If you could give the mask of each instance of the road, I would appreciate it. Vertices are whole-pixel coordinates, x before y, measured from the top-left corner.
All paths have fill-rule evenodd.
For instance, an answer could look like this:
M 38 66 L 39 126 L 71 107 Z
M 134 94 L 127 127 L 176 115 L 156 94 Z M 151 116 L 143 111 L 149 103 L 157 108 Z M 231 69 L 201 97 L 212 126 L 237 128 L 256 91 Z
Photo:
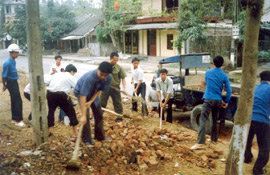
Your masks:
M 98 67 L 97 63 L 103 61 L 103 60 L 107 60 L 110 58 L 102 57 L 98 57 L 97 60 L 92 60 L 94 64 L 88 63 L 79 62 L 75 62 L 72 60 L 67 60 L 63 59 L 62 63 L 63 65 L 74 64 L 77 68 L 78 72 L 74 76 L 78 79 L 85 73 Z M 26 56 L 22 56 L 20 55 L 16 60 L 16 66 L 18 71 L 21 71 L 26 73 L 27 74 L 29 73 L 28 66 L 28 57 Z M 53 57 L 49 57 L 45 56 L 43 58 L 43 68 L 44 74 L 48 74 L 50 69 L 51 65 L 55 63 Z M 130 83 L 131 81 L 131 72 L 127 71 L 127 76 L 126 80 L 127 84 L 127 92 L 132 95 L 133 87 Z M 2 65 L 9 56 L 7 49 L 2 49 L 4 50 L 0 50 L 0 65 Z M 149 93 L 150 85 L 152 78 L 154 74 L 152 73 L 145 73 L 145 78 L 147 86 L 147 94 Z M 129 63 L 119 61 L 119 64 L 123 66 L 128 71 L 132 63 L 128 64 Z M 143 69 L 147 69 L 144 65 Z

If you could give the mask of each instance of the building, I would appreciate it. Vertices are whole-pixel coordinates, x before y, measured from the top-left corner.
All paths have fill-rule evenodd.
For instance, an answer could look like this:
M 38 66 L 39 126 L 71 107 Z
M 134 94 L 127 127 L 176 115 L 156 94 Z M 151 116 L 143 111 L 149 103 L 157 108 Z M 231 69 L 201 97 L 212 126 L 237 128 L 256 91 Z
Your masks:
M 16 8 L 19 6 L 25 5 L 25 0 L 5 0 L 4 3 L 4 7 L 1 9 L 4 9 L 5 13 L 5 25 L 12 22 L 15 18 L 16 14 Z M 19 41 L 13 38 L 8 33 L 4 33 L 2 37 L 0 42 L 1 48 L 7 48 L 11 43 L 15 43 L 19 44 Z
M 164 13 L 167 14 L 166 17 L 161 17 L 161 15 L 151 16 L 140 16 L 135 20 L 136 24 L 132 25 L 127 25 L 127 32 L 125 32 L 123 41 L 124 49 L 125 53 L 135 55 L 146 57 L 153 56 L 162 57 L 166 57 L 173 56 L 179 54 L 177 48 L 173 47 L 173 41 L 177 39 L 178 35 L 177 23 L 178 17 L 178 10 L 180 0 L 145 0 L 142 6 L 142 11 L 146 11 L 150 9 L 158 14 Z M 222 49 L 226 48 L 229 53 L 230 47 L 231 32 L 232 26 L 231 21 L 227 24 L 221 21 L 220 17 L 221 15 L 221 9 L 220 5 L 215 6 L 213 14 L 211 14 L 205 17 L 206 20 L 214 21 L 214 23 L 208 23 L 208 28 L 204 33 L 211 38 L 216 40 L 216 37 L 226 38 L 226 44 L 222 43 L 223 47 L 219 47 Z M 184 46 L 181 51 L 182 54 L 187 53 L 195 52 L 197 51 L 194 46 L 190 41 L 184 42 Z
M 58 49 L 65 53 L 75 53 L 80 52 L 82 56 L 107 56 L 112 50 L 114 48 L 111 43 L 104 43 L 100 44 L 97 40 L 96 28 L 99 24 L 100 20 L 100 17 L 93 16 L 89 16 L 89 17 L 79 24 L 77 28 L 72 31 L 66 36 L 60 39 L 58 43 Z

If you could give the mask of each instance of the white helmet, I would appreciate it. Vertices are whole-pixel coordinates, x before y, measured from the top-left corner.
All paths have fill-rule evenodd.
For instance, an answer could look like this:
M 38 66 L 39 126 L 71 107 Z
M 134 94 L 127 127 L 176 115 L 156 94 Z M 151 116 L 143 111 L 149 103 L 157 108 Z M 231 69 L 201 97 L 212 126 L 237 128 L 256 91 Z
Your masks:
M 8 48 L 8 51 L 11 52 L 20 52 L 20 49 L 18 45 L 16 44 L 10 44 Z

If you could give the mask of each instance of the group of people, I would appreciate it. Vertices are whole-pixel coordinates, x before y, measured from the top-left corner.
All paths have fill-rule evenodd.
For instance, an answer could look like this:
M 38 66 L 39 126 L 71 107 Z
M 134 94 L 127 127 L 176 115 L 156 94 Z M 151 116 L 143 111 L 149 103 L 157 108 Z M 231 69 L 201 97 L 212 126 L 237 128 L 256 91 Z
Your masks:
M 50 70 L 50 78 L 45 82 L 48 84 L 47 91 L 47 99 L 49 111 L 48 114 L 48 125 L 49 129 L 53 126 L 55 121 L 54 117 L 55 109 L 59 106 L 64 114 L 68 116 L 70 120 L 70 124 L 73 128 L 74 138 L 77 134 L 77 124 L 84 124 L 82 136 L 82 140 L 87 144 L 93 144 L 90 128 L 90 112 L 89 108 L 91 108 L 94 115 L 95 123 L 94 135 L 96 140 L 108 140 L 109 138 L 105 137 L 103 126 L 103 114 L 102 107 L 106 109 L 108 98 L 111 96 L 115 112 L 119 114 L 114 121 L 118 122 L 122 121 L 123 108 L 121 98 L 121 92 L 127 95 L 126 82 L 126 74 L 124 70 L 118 63 L 119 57 L 117 52 L 111 53 L 109 62 L 105 61 L 99 64 L 98 69 L 87 72 L 77 81 L 74 76 L 78 69 L 74 65 L 70 64 L 65 67 L 61 67 L 62 56 L 55 56 L 56 63 Z M 211 137 L 208 141 L 218 142 L 218 114 L 220 108 L 227 108 L 231 97 L 232 92 L 228 76 L 223 72 L 221 68 L 224 62 L 223 56 L 216 56 L 213 60 L 215 68 L 208 70 L 205 75 L 206 90 L 203 97 L 204 100 L 200 118 L 200 125 L 197 143 L 189 149 L 193 150 L 205 148 L 206 124 L 210 113 L 212 112 L 213 123 Z M 268 163 L 269 156 L 270 142 L 268 138 L 270 134 L 270 71 L 263 71 L 260 75 L 261 83 L 255 90 L 252 118 L 245 154 L 245 163 L 250 163 L 253 157 L 251 152 L 252 140 L 256 134 L 259 147 L 259 152 L 258 157 L 253 169 L 253 174 L 265 174 L 266 170 L 262 168 Z M 24 127 L 22 112 L 22 102 L 17 79 L 19 78 L 17 73 L 15 60 L 19 54 L 19 47 L 15 44 L 11 44 L 8 49 L 10 56 L 3 65 L 2 79 L 3 85 L 3 91 L 8 90 L 10 94 L 11 102 L 12 121 L 17 126 Z M 173 81 L 167 76 L 168 72 L 166 69 L 160 69 L 160 77 L 155 80 L 157 93 L 159 101 L 159 110 L 167 108 L 167 122 L 172 123 L 172 107 L 174 94 L 173 87 Z M 134 84 L 133 96 L 141 95 L 145 100 L 146 88 L 143 71 L 139 65 L 140 61 L 136 56 L 132 61 L 131 71 L 132 75 L 131 84 Z M 78 100 L 81 111 L 81 116 L 78 122 L 72 102 L 68 98 L 72 89 L 74 89 L 74 93 Z M 25 97 L 30 100 L 30 84 L 24 90 Z M 143 115 L 148 115 L 147 105 L 142 102 L 142 111 Z M 132 111 L 137 111 L 137 102 L 132 100 Z M 225 85 L 226 95 L 225 99 L 222 98 L 222 91 Z M 119 88 L 122 81 L 123 91 Z M 159 115 L 164 119 L 164 109 L 163 113 Z M 30 113 L 29 119 L 32 117 Z
M 70 64 L 65 67 L 61 64 L 62 56 L 56 56 L 55 59 L 56 63 L 50 69 L 49 75 L 44 78 L 45 83 L 47 87 L 48 119 L 49 136 L 51 134 L 50 130 L 54 125 L 55 119 L 54 114 L 57 107 L 60 107 L 60 112 L 67 116 L 73 129 L 73 137 L 76 137 L 77 133 L 77 126 L 79 123 L 84 125 L 82 136 L 82 140 L 87 144 L 93 144 L 90 128 L 90 112 L 89 108 L 91 108 L 94 115 L 95 123 L 95 139 L 100 140 L 106 140 L 103 127 L 103 112 L 100 107 L 106 108 L 108 99 L 111 96 L 113 103 L 115 112 L 119 114 L 114 121 L 118 122 L 122 121 L 123 108 L 121 98 L 121 92 L 126 93 L 126 74 L 123 68 L 117 64 L 119 57 L 118 53 L 115 52 L 111 53 L 109 62 L 105 61 L 100 64 L 97 69 L 85 73 L 78 81 L 74 76 L 78 69 L 72 64 Z M 10 94 L 11 100 L 12 123 L 20 127 L 24 127 L 22 111 L 22 100 L 20 94 L 18 82 L 18 76 L 15 59 L 19 57 L 19 47 L 15 44 L 11 44 L 8 49 L 10 57 L 3 65 L 2 79 L 3 85 L 3 91 L 8 90 Z M 133 95 L 141 95 L 145 100 L 146 85 L 145 85 L 143 72 L 139 65 L 140 60 L 137 58 L 132 59 L 132 65 L 131 69 L 132 73 L 132 84 L 134 84 L 134 90 Z M 74 89 L 74 93 L 78 100 L 81 111 L 81 116 L 78 122 L 73 102 L 70 100 L 69 95 L 72 89 Z M 30 83 L 24 88 L 24 96 L 29 100 L 31 99 L 30 92 L 31 92 Z M 143 104 L 142 111 L 144 115 L 148 114 L 146 104 Z M 137 111 L 137 102 L 133 101 L 132 110 Z M 31 112 L 27 119 L 32 120 Z M 120 85 L 122 81 L 123 91 L 121 91 Z M 64 119 L 61 116 L 59 120 Z

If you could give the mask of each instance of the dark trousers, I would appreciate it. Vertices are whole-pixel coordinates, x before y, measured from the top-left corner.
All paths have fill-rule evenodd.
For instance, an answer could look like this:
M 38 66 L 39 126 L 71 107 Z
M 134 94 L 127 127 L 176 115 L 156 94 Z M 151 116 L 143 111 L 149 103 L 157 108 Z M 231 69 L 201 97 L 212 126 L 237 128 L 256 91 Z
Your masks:
M 94 103 L 92 103 L 91 108 L 94 115 L 95 123 L 95 130 L 94 128 L 95 135 L 95 139 L 99 141 L 103 140 L 105 139 L 105 135 L 103 125 L 103 119 L 102 112 L 100 104 L 97 106 L 96 107 Z M 92 142 L 91 132 L 90 123 L 90 109 L 88 108 L 86 112 L 86 115 L 87 121 L 83 128 L 82 134 L 82 138 L 83 142 Z
M 48 127 L 50 127 L 54 126 L 54 115 L 55 111 L 58 106 L 66 113 L 70 120 L 70 125 L 73 126 L 77 125 L 78 124 L 78 120 L 77 120 L 75 111 L 72 104 L 68 101 L 68 96 L 63 92 L 53 92 L 47 91 L 47 100 L 49 109 L 48 118 Z
M 269 159 L 269 151 L 270 143 L 269 139 L 270 135 L 270 128 L 269 124 L 264 123 L 255 121 L 251 121 L 251 124 L 248 137 L 245 153 L 245 159 L 251 159 L 253 156 L 251 152 L 252 142 L 254 135 L 256 135 L 259 149 L 258 157 L 253 168 L 253 173 L 256 174 L 261 174 L 264 167 L 267 163 Z
M 138 89 L 137 91 L 137 95 L 138 97 L 141 93 L 141 97 L 145 100 L 146 90 L 146 85 L 145 83 L 141 83 L 141 84 Z M 148 115 L 148 112 L 146 104 L 142 104 L 142 111 L 143 115 Z M 132 111 L 137 111 L 137 102 L 133 100 L 132 101 Z M 137 82 L 135 85 L 134 83 L 134 88 L 138 87 L 137 86 Z M 135 96 L 134 92 L 133 95 L 134 96 Z
M 119 87 L 117 88 L 110 88 L 110 91 L 108 92 L 102 91 L 100 95 L 100 101 L 101 107 L 106 108 L 107 104 L 107 102 L 110 96 L 111 96 L 113 103 L 114 109 L 116 113 L 121 114 L 123 113 L 122 101 L 121 98 L 120 89 Z
M 19 87 L 18 83 L 16 79 L 8 80 L 7 81 L 7 88 L 10 94 L 11 104 L 12 120 L 14 120 L 18 122 L 23 120 L 22 113 L 22 101 L 19 89 Z
M 199 144 L 205 144 L 206 126 L 206 125 L 210 112 L 212 112 L 212 120 L 213 122 L 211 136 L 211 140 L 216 142 L 218 139 L 218 116 L 219 110 L 221 106 L 222 102 L 221 100 L 215 100 L 205 99 L 203 104 L 201 113 L 200 118 L 200 125 L 198 137 L 197 142 Z
M 25 92 L 24 93 L 25 98 L 29 101 L 31 101 L 30 94 Z M 31 111 L 28 117 L 28 120 L 32 120 Z
M 169 99 L 168 103 L 167 101 L 168 106 L 167 111 L 167 120 L 165 121 L 172 123 L 172 109 L 173 99 Z M 158 108 L 159 116 L 160 117 L 161 117 L 160 114 L 160 109 L 161 111 L 160 104 Z M 166 109 L 163 109 L 162 116 L 162 120 L 164 120 L 164 110 Z M 161 101 L 164 103 L 165 101 L 166 100 Z

